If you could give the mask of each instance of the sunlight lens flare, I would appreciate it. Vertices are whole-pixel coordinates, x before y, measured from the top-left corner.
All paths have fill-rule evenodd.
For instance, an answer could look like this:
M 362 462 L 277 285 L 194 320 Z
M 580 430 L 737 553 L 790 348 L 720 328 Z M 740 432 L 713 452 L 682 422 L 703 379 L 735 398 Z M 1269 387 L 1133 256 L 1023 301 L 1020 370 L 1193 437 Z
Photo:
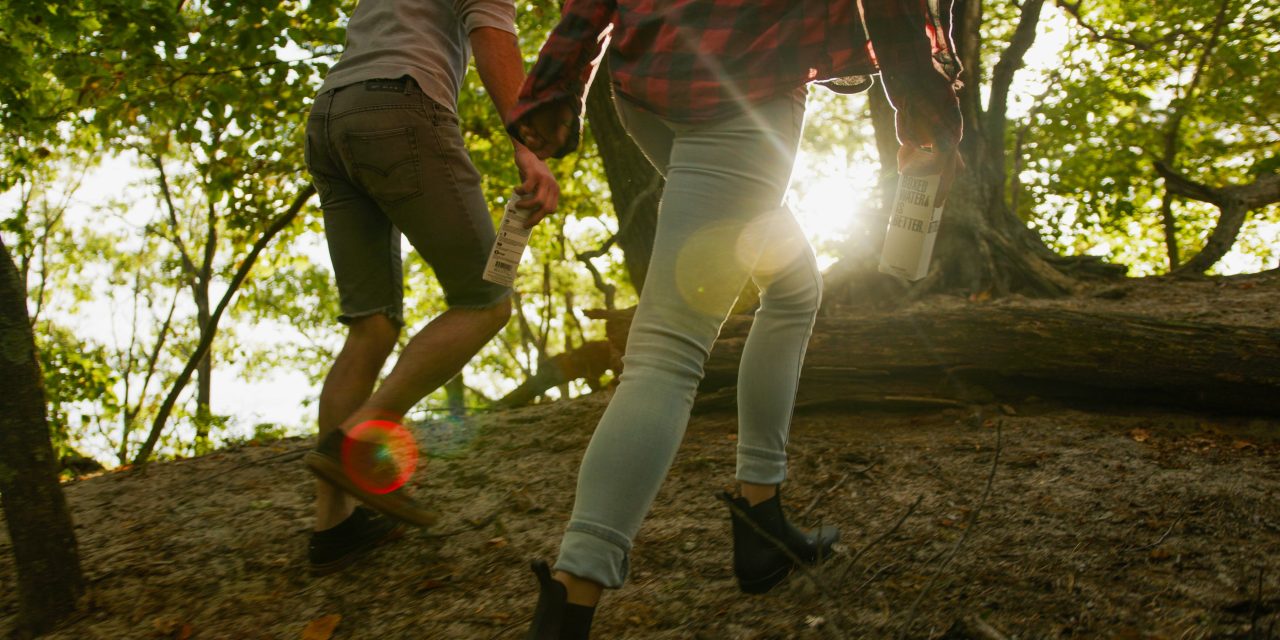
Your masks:
M 349 478 L 364 490 L 376 494 L 385 494 L 396 490 L 406 483 L 416 468 L 419 453 L 415 439 L 406 427 L 398 422 L 383 420 L 368 420 L 354 427 L 343 442 L 341 455 L 343 467 Z
M 739 263 L 748 268 L 750 274 L 759 282 L 767 282 L 799 261 L 804 260 L 812 250 L 795 220 L 789 206 L 785 205 L 773 213 L 764 215 L 747 226 L 739 236 L 735 247 Z

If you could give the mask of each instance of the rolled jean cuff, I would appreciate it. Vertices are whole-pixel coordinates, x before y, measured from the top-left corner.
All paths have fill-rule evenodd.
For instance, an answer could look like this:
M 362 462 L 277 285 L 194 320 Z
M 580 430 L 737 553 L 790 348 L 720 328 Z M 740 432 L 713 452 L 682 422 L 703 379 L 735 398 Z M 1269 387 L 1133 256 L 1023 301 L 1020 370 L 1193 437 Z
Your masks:
M 785 453 L 770 449 L 751 447 L 739 444 L 737 448 L 737 463 L 736 480 L 757 484 L 778 484 L 786 480 L 787 458 Z
M 339 322 L 345 325 L 349 325 L 357 320 L 376 315 L 384 315 L 398 328 L 402 328 L 405 324 L 400 304 L 393 304 L 366 310 L 348 313 L 344 312 L 337 318 Z
M 629 571 L 629 551 L 632 543 L 621 533 L 600 525 L 573 520 L 569 525 L 561 543 L 560 552 L 554 569 L 595 582 L 606 588 L 615 589 L 622 587 Z

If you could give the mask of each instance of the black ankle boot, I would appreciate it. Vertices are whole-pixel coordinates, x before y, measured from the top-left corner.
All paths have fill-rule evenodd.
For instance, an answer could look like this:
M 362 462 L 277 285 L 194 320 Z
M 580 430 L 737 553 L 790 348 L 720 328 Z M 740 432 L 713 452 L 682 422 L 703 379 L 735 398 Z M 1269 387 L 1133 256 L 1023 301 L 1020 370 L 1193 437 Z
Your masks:
M 553 579 L 548 565 L 545 561 L 535 560 L 531 567 L 539 582 L 539 598 L 526 640 L 588 640 L 595 608 L 567 603 L 567 591 L 563 584 Z
M 797 565 L 796 561 L 809 565 L 818 563 L 830 557 L 833 544 L 840 538 L 836 527 L 824 526 L 807 533 L 798 529 L 788 522 L 781 508 L 780 494 L 751 507 L 745 498 L 736 498 L 725 492 L 722 497 L 729 505 L 733 532 L 734 550 L 734 570 L 742 592 L 753 594 L 766 593 L 788 576 Z

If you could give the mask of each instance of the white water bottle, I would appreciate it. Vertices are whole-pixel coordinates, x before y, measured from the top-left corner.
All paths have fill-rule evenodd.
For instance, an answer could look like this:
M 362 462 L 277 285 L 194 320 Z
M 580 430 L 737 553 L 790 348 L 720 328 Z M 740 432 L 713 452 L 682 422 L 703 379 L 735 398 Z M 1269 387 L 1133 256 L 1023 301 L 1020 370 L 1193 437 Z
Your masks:
M 919 280 L 927 275 L 931 257 L 943 209 L 937 201 L 941 175 L 921 176 L 900 175 L 897 189 L 892 207 L 879 266 L 879 272 L 902 277 L 911 281 Z
M 532 229 L 524 228 L 531 210 L 519 208 L 518 203 L 523 196 L 513 193 L 512 197 L 507 201 L 502 219 L 498 227 L 496 240 L 488 260 L 483 276 L 484 280 L 507 287 L 514 286 L 518 266 L 524 254 Z

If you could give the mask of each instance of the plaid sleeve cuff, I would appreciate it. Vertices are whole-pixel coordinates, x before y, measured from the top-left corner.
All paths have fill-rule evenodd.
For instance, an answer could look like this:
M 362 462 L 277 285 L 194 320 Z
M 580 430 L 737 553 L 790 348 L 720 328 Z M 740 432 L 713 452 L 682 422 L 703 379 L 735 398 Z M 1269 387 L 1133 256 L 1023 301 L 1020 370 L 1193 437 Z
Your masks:
M 569 134 L 564 144 L 551 155 L 556 158 L 561 158 L 576 150 L 580 141 L 583 122 L 583 111 L 584 103 L 576 94 L 566 91 L 549 91 L 541 93 L 537 99 L 528 99 L 522 98 L 509 114 L 509 121 L 506 126 L 508 134 L 515 140 L 527 146 L 518 129 L 522 120 L 544 106 L 552 106 L 562 101 L 569 101 L 573 118 L 569 126 Z
M 946 150 L 953 149 L 959 145 L 963 132 L 962 118 L 956 93 L 949 83 L 940 74 L 934 82 L 901 83 L 895 90 L 891 90 L 891 102 L 897 110 L 895 121 L 899 143 L 920 147 L 926 146 Z

